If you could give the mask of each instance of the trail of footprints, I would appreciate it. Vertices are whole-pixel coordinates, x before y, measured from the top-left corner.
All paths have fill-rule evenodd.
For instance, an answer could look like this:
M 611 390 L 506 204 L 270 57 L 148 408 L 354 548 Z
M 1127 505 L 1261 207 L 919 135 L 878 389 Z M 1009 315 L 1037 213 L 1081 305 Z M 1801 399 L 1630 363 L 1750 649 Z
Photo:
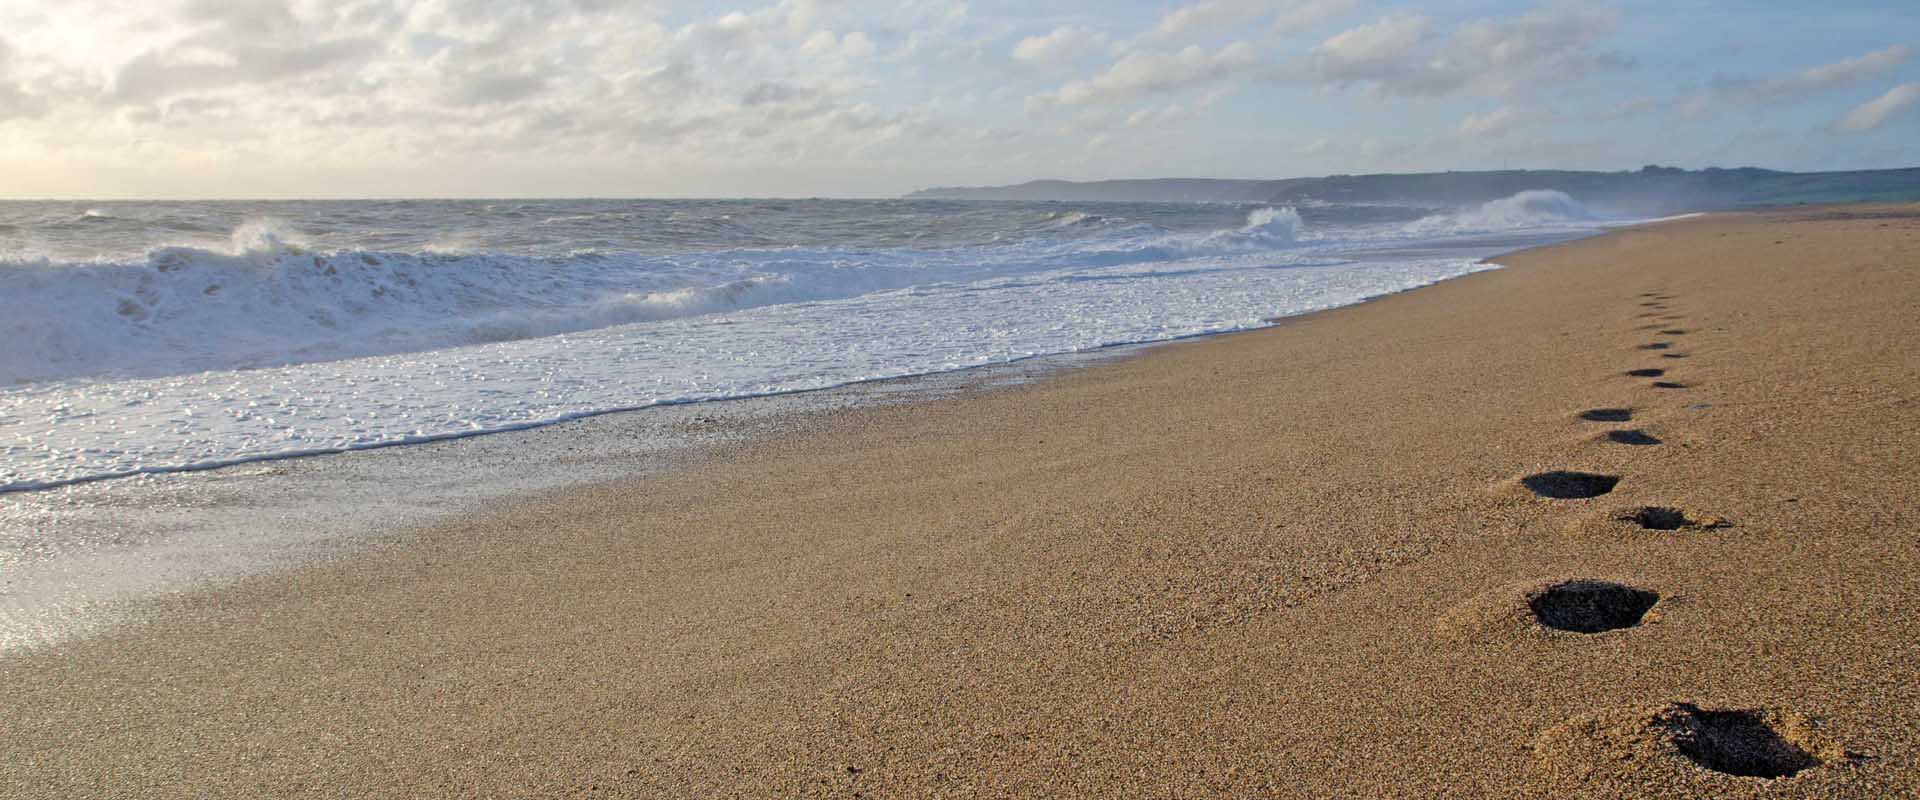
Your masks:
M 1675 780 L 1690 780 L 1706 773 L 1767 780 L 1784 778 L 1822 765 L 1856 763 L 1866 757 L 1842 749 L 1823 734 L 1817 721 L 1781 710 L 1708 708 L 1677 700 L 1658 707 L 1610 709 L 1570 720 L 1545 732 L 1536 740 L 1535 751 L 1547 768 L 1568 767 L 1585 776 L 1597 769 L 1684 770 L 1691 764 L 1692 774 L 1674 774 Z M 1660 594 L 1653 589 L 1589 577 L 1572 577 L 1526 587 L 1521 593 L 1526 609 L 1497 613 L 1522 614 L 1543 628 L 1578 637 L 1634 628 L 1659 617 Z M 1612 493 L 1622 476 L 1560 469 L 1526 476 L 1517 482 L 1528 493 L 1554 501 L 1596 498 Z M 1678 507 L 1648 506 L 1618 510 L 1610 515 L 1608 524 L 1652 532 L 1699 532 L 1731 525 L 1722 518 Z M 1672 360 L 1686 359 L 1689 354 L 1675 350 L 1676 339 L 1691 331 L 1674 325 L 1685 318 L 1671 310 L 1671 294 L 1651 292 L 1639 294 L 1637 319 L 1655 320 L 1634 329 L 1655 332 L 1662 338 L 1636 346 L 1635 352 Z M 1624 371 L 1624 376 L 1648 380 L 1647 387 L 1662 391 L 1683 391 L 1693 385 L 1673 378 L 1668 367 L 1638 366 Z M 1599 437 L 1611 444 L 1636 447 L 1663 445 L 1662 439 L 1632 426 L 1610 427 Z M 1575 414 L 1580 421 L 1611 424 L 1632 423 L 1632 408 L 1591 408 Z

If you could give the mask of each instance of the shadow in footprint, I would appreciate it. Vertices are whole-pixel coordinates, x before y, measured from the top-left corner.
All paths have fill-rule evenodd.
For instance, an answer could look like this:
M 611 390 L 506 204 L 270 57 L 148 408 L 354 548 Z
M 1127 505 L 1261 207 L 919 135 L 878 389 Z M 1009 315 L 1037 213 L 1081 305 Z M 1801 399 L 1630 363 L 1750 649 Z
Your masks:
M 1684 389 L 1689 388 L 1690 384 L 1680 382 L 1668 381 L 1656 381 L 1651 384 L 1654 388 L 1667 389 Z
M 1627 429 L 1607 431 L 1606 438 L 1611 442 L 1626 445 L 1645 446 L 1662 444 L 1663 440 L 1638 430 Z
M 1645 350 L 1662 350 L 1669 349 L 1673 344 L 1669 342 L 1655 342 L 1642 345 L 1636 349 Z
M 1597 408 L 1580 412 L 1577 416 L 1581 420 L 1600 422 L 1623 422 L 1631 420 L 1631 410 L 1623 408 Z
M 1661 355 L 1662 358 L 1673 359 L 1680 359 L 1687 358 L 1689 354 L 1685 353 L 1667 353 Z
M 1660 599 L 1657 593 L 1607 581 L 1587 580 L 1572 580 L 1550 586 L 1529 600 L 1529 605 L 1537 621 L 1543 626 L 1557 630 L 1591 634 L 1637 626 Z
M 1656 718 L 1655 725 L 1669 732 L 1676 749 L 1689 760 L 1706 769 L 1731 775 L 1769 779 L 1789 776 L 1823 763 L 1806 746 L 1784 736 L 1760 713 L 1749 710 L 1709 710 L 1687 703 L 1675 703 L 1668 712 Z
M 1581 499 L 1597 497 L 1612 492 L 1621 479 L 1617 476 L 1573 471 L 1552 471 L 1527 476 L 1521 479 L 1520 484 L 1536 495 L 1552 499 Z
M 1632 377 L 1660 377 L 1665 374 L 1665 370 L 1657 368 L 1641 368 L 1627 371 L 1625 374 Z
M 1679 508 L 1654 506 L 1645 506 L 1621 513 L 1619 519 L 1648 530 L 1672 531 L 1712 529 L 1730 527 L 1731 523 L 1720 517 L 1703 514 L 1695 514 Z
M 1682 329 L 1664 329 L 1657 332 L 1663 335 L 1685 335 L 1689 331 Z

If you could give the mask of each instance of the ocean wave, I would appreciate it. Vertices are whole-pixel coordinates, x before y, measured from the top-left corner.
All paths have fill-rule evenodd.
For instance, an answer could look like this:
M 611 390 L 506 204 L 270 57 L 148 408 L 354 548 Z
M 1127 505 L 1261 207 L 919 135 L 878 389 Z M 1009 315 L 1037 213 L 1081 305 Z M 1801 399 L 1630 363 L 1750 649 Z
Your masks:
M 1290 244 L 1296 241 L 1302 227 L 1302 219 L 1293 207 L 1263 207 L 1254 210 L 1249 213 L 1246 225 L 1241 228 L 1240 233 L 1254 241 L 1275 244 Z
M 1471 209 L 1428 216 L 1407 224 L 1405 232 L 1424 235 L 1458 233 L 1497 232 L 1587 222 L 1594 219 L 1594 215 L 1583 205 L 1565 192 L 1554 190 L 1528 190 L 1503 198 L 1487 202 Z
M 173 246 L 154 248 L 142 259 L 79 262 L 17 259 L 0 262 L 0 296 L 8 297 L 11 312 L 0 326 L 10 346 L 0 351 L 0 385 L 100 376 L 151 377 L 219 369 L 248 369 L 501 342 L 785 304 L 834 300 L 925 285 L 1037 276 L 1040 282 L 1066 280 L 1073 271 L 1213 258 L 1256 256 L 1293 246 L 1302 224 L 1292 208 L 1253 209 L 1242 226 L 1222 231 L 1176 232 L 1077 211 L 1057 218 L 1072 227 L 1102 226 L 1098 235 L 1032 236 L 1004 243 L 932 249 L 774 248 L 659 254 L 608 253 L 588 248 L 556 257 L 476 251 L 449 237 L 412 252 L 353 249 L 320 250 L 286 222 L 262 217 L 237 226 L 225 247 Z

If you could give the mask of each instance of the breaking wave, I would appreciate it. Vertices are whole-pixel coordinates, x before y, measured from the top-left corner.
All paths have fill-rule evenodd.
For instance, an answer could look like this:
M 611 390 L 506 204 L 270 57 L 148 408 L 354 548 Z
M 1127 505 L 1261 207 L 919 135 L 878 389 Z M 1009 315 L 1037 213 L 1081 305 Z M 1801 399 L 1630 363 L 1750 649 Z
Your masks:
M 588 249 L 554 257 L 479 251 L 437 243 L 409 252 L 355 249 L 318 250 L 287 223 L 261 218 L 236 227 L 225 247 L 160 246 L 141 259 L 74 261 L 0 259 L 0 291 L 11 311 L 0 325 L 0 385 L 91 376 L 146 377 L 221 369 L 247 369 L 500 342 L 784 304 L 832 300 L 923 286 L 1015 277 L 1041 281 L 1066 280 L 1075 269 L 1130 267 L 1144 275 L 1161 262 L 1210 257 L 1245 257 L 1292 246 L 1301 220 L 1291 208 L 1253 210 L 1240 228 L 1208 232 L 1175 232 L 1080 211 L 1062 214 L 1051 225 L 1094 230 L 1075 237 L 1028 236 L 1009 242 L 946 248 L 812 248 L 740 249 L 671 254 L 603 253 Z
M 1554 190 L 1527 190 L 1462 211 L 1432 215 L 1407 224 L 1405 230 L 1410 233 L 1427 234 L 1494 232 L 1589 221 L 1594 218 L 1587 208 L 1565 192 Z

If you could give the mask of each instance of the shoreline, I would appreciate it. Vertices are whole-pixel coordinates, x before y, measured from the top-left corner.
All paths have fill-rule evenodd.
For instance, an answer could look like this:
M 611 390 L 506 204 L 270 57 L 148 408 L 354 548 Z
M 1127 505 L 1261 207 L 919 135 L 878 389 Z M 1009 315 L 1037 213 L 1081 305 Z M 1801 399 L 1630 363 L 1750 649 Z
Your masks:
M 1912 259 L 1920 252 L 1920 209 L 1904 206 L 1712 216 L 1637 228 L 1501 257 L 1507 267 L 1235 334 L 1154 346 L 1135 356 L 998 390 L 849 410 L 718 460 L 430 524 L 399 546 L 162 599 L 146 621 L 0 660 L 0 712 L 16 721 L 0 774 L 23 795 L 589 794 L 613 796 L 996 796 L 1889 797 L 1919 789 L 1920 685 L 1906 666 L 1920 623 L 1900 610 L 1920 596 L 1916 438 Z M 1721 773 L 1673 750 L 1661 724 L 1721 724 L 1700 709 L 1759 720 L 1811 759 L 1775 781 Z M 1598 634 L 1547 628 L 1538 609 L 1569 582 L 1594 579 L 1654 597 L 1630 622 Z
M 817 427 L 825 416 L 855 408 L 921 402 L 1016 385 L 1135 354 L 1159 341 L 1079 353 L 1051 354 L 975 368 L 857 382 L 833 387 L 706 401 L 664 404 L 590 414 L 558 422 L 356 449 L 270 457 L 211 466 L 75 481 L 40 489 L 0 492 L 0 545 L 10 545 L 9 573 L 0 585 L 0 658 L 140 618 L 144 604 L 157 597 L 317 564 L 399 541 L 419 527 L 520 503 L 538 503 L 557 493 L 613 484 L 725 457 L 760 440 Z M 34 561 L 35 536 L 51 526 L 69 534 L 46 560 Z M 404 475 L 446 476 L 423 486 L 407 485 Z M 276 532 L 263 537 L 256 529 L 263 514 L 276 522 Z
M 933 377 L 979 369 L 1005 368 L 1036 359 L 1099 358 L 1102 351 L 1181 341 L 1260 329 L 1276 317 L 1265 318 L 1254 324 L 1151 338 L 1118 340 L 1085 349 L 1030 353 L 1000 360 L 876 377 L 861 377 L 813 386 L 688 398 L 678 397 L 637 405 L 618 405 L 563 412 L 556 416 L 512 422 L 488 427 L 414 434 L 382 441 L 218 457 L 187 462 L 125 468 L 66 477 L 21 478 L 0 483 L 0 497 L 26 492 L 38 492 L 70 486 L 148 476 L 191 473 L 286 460 L 436 443 L 473 437 L 531 430 L 612 414 L 629 413 L 672 406 L 761 399 L 845 389 L 875 382 Z M 1608 227 L 1574 228 L 1540 231 L 1436 236 L 1413 249 L 1379 246 L 1330 251 L 1326 254 L 1348 263 L 1391 261 L 1383 256 L 1416 254 L 1478 266 L 1502 254 L 1598 234 Z M 1430 285 L 1426 283 L 1365 296 L 1350 304 Z M 1294 317 L 1340 307 L 1335 305 L 1291 313 Z M 447 348 L 446 353 L 486 345 L 482 344 Z M 1448 280 L 1477 270 L 1438 279 Z M 145 378 L 162 381 L 167 375 Z M 215 370 L 209 374 L 227 374 L 226 370 Z M 236 375 L 260 370 L 240 370 Z
M 914 403 L 1018 384 L 1129 357 L 1160 347 L 1238 335 L 1436 285 L 1428 285 L 1366 297 L 1354 303 L 1266 319 L 1259 326 L 1105 345 L 1091 350 L 1037 354 L 1002 362 L 803 389 L 584 412 L 553 420 L 355 447 L 283 453 L 0 488 L 0 560 L 12 561 L 12 574 L 0 588 L 0 657 L 138 617 L 143 599 L 338 558 L 434 522 L 518 502 L 538 502 L 553 493 L 627 480 L 718 457 L 756 437 L 780 434 L 792 418 L 876 404 Z M 527 450 L 548 454 L 597 436 L 628 438 L 637 433 L 647 442 L 626 451 L 602 454 L 596 464 L 545 465 L 544 480 L 496 480 L 478 471 L 470 477 L 485 490 L 397 491 L 400 497 L 371 500 L 360 487 L 403 470 L 456 471 L 470 457 L 499 464 L 497 452 Z M 1671 221 L 1656 219 L 1587 231 L 1465 236 L 1417 252 L 1426 256 L 1472 257 L 1477 268 L 1441 283 L 1499 268 L 1494 259 L 1629 227 Z M 39 530 L 109 529 L 55 544 L 54 551 L 79 551 L 49 559 L 37 556 Z M 264 540 L 253 532 L 254 518 L 264 511 L 282 521 L 280 530 Z M 1416 252 L 1374 248 L 1339 254 L 1360 261 Z M 685 435 L 683 418 L 723 420 L 701 435 Z M 156 505 L 171 509 L 163 520 L 134 509 Z M 340 518 L 321 530 L 307 519 Z M 294 493 L 304 497 L 291 505 L 280 499 Z M 509 437 L 499 442 L 469 442 L 495 436 Z M 639 459 L 637 468 L 616 464 Z

